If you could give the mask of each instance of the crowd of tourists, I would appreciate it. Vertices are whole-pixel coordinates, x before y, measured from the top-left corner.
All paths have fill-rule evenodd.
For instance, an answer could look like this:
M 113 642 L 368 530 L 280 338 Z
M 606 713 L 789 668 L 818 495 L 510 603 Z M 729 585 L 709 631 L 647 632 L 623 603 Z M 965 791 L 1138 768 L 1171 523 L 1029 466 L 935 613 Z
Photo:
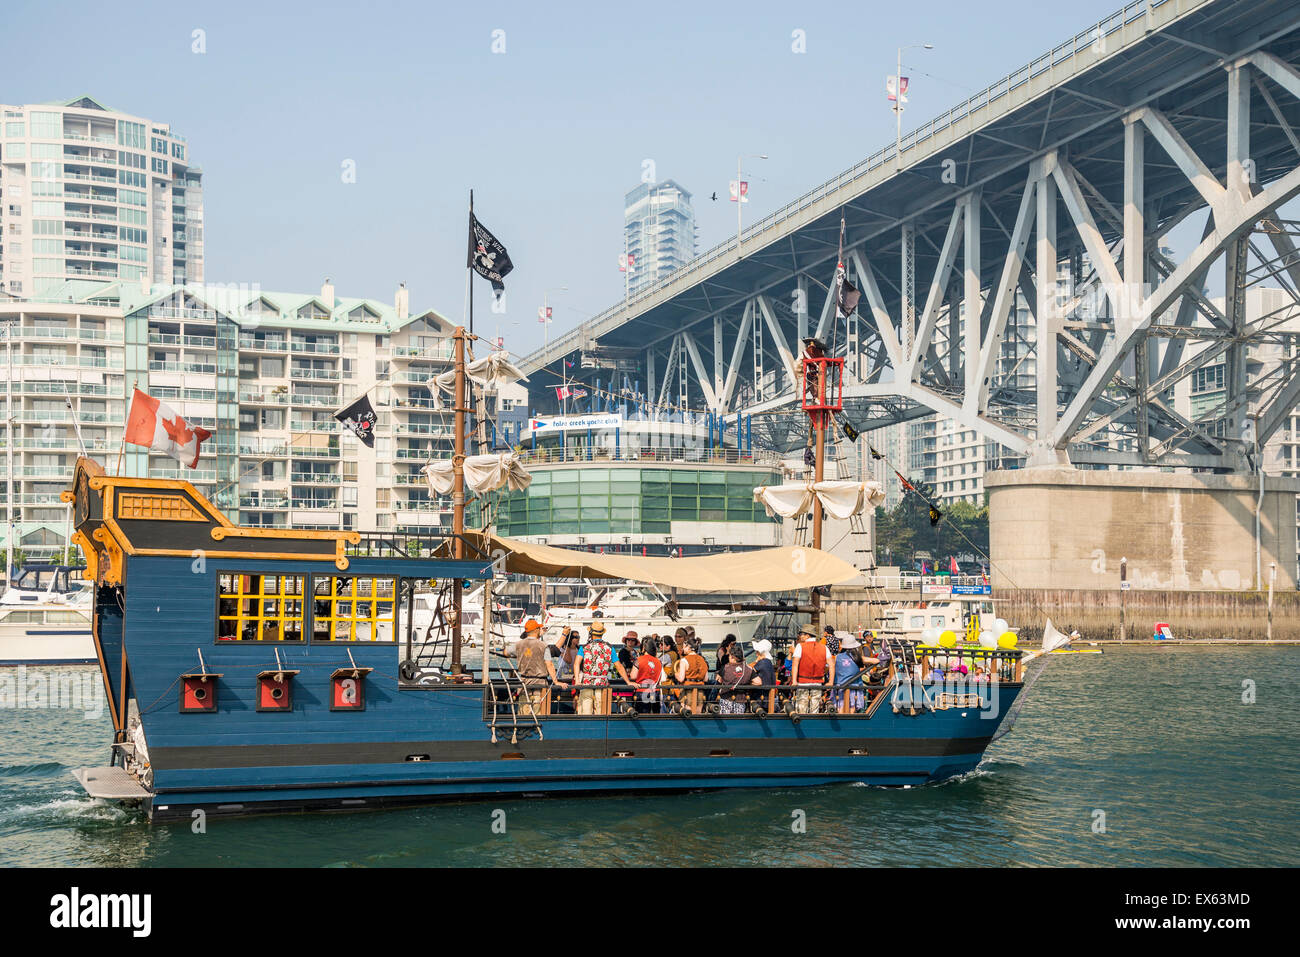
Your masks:
M 590 623 L 585 643 L 578 628 L 566 626 L 553 644 L 543 640 L 543 627 L 534 619 L 527 620 L 511 655 L 522 687 L 517 696 L 521 711 L 542 714 L 725 714 L 768 713 L 779 710 L 802 714 L 830 712 L 848 714 L 864 712 L 881 691 L 890 656 L 888 648 L 872 632 L 843 636 L 828 626 L 819 634 L 811 624 L 802 627 L 795 643 L 773 655 L 772 643 L 765 638 L 752 643 L 747 651 L 734 635 L 726 635 L 710 662 L 701 651 L 701 642 L 690 625 L 682 625 L 671 635 L 626 633 L 616 647 L 599 617 Z

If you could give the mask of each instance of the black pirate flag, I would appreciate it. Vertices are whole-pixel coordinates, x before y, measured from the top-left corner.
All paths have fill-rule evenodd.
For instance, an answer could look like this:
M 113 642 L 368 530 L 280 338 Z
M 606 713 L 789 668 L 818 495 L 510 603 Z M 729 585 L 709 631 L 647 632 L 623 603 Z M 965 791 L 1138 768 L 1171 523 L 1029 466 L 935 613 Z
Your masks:
M 362 396 L 342 410 L 335 413 L 335 418 L 342 423 L 352 432 L 369 448 L 373 448 L 375 439 L 374 431 L 377 420 L 377 415 L 372 406 L 368 396 L 363 394 Z
M 514 268 L 506 249 L 477 219 L 471 211 L 468 250 L 468 265 L 477 273 L 491 282 L 495 294 L 500 295 L 504 290 L 503 278 Z

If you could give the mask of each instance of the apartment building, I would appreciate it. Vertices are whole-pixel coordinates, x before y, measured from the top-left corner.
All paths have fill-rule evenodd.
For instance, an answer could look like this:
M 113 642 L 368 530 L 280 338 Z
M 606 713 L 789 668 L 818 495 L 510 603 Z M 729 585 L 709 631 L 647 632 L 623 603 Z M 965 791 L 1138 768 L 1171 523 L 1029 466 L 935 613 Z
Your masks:
M 432 500 L 420 469 L 430 458 L 451 454 L 451 413 L 433 398 L 433 378 L 452 367 L 451 324 L 433 310 L 410 313 L 408 289 L 398 288 L 392 304 L 371 299 L 338 297 L 329 281 L 313 293 L 270 293 L 257 288 L 70 280 L 43 298 L 0 297 L 6 379 L 4 410 L 9 427 L 0 432 L 0 505 L 7 525 L 11 478 L 15 540 L 31 554 L 46 554 L 64 541 L 68 508 L 59 500 L 81 446 L 112 473 L 188 479 L 234 521 L 255 526 L 378 529 L 413 536 L 449 525 L 449 502 Z M 122 445 L 124 420 L 134 386 L 166 402 L 187 419 L 213 432 L 194 470 L 144 448 Z M 379 414 L 374 450 L 364 447 L 334 419 L 333 412 L 365 391 Z
M 69 280 L 132 281 L 165 284 L 204 281 L 203 193 L 201 171 L 193 164 L 186 139 L 159 122 L 112 110 L 89 96 L 64 102 L 0 106 L 0 291 L 19 297 L 47 297 Z

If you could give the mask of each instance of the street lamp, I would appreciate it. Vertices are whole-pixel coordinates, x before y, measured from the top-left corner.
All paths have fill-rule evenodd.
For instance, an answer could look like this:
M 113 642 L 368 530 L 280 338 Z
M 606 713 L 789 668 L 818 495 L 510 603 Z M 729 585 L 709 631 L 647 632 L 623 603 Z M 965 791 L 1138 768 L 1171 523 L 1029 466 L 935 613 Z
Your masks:
M 742 206 L 744 198 L 742 191 L 742 162 L 746 157 L 764 160 L 768 158 L 767 154 L 740 154 L 737 160 L 737 175 L 735 183 L 737 210 L 737 250 L 739 258 L 740 250 L 742 223 Z
M 896 113 L 896 169 L 901 169 L 901 115 L 903 110 L 902 69 L 902 54 L 904 50 L 919 49 L 931 50 L 934 46 L 929 42 L 897 48 L 897 71 L 895 75 L 895 102 L 894 109 Z

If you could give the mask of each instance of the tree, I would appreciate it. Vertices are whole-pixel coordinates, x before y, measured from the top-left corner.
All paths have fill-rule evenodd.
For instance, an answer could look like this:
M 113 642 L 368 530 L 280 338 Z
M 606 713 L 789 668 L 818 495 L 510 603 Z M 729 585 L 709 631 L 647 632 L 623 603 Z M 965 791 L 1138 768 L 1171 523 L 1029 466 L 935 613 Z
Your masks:
M 894 509 L 887 511 L 883 508 L 876 508 L 876 546 L 877 560 L 907 568 L 912 567 L 916 552 L 929 552 L 938 568 L 947 568 L 947 557 L 967 554 L 987 556 L 989 541 L 987 505 L 961 501 L 939 508 L 943 516 L 937 525 L 930 525 L 928 501 L 935 501 L 934 493 L 927 485 L 917 484 L 917 492 L 906 492 Z

